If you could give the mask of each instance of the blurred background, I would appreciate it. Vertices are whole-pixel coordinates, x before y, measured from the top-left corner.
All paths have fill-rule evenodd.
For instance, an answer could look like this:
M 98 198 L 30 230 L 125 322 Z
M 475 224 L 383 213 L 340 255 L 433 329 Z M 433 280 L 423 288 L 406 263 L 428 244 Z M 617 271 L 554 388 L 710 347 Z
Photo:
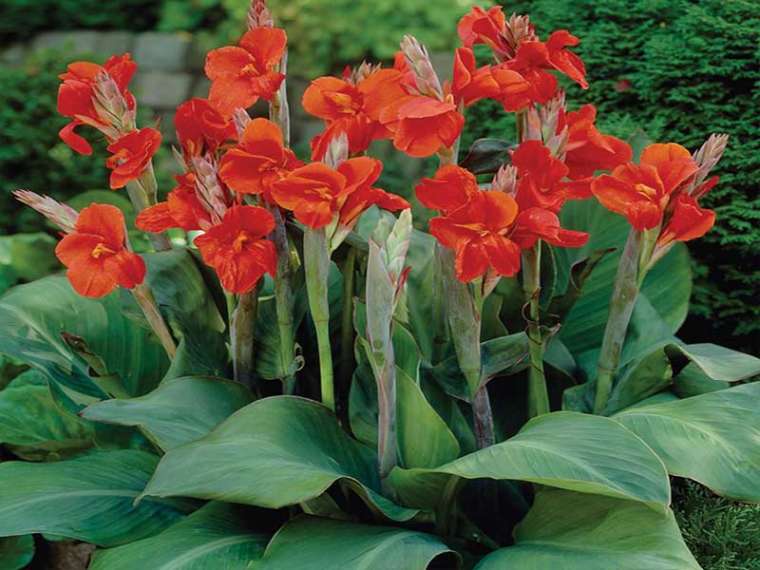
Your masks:
M 757 353 L 760 334 L 760 268 L 757 251 L 760 244 L 758 182 L 760 167 L 760 126 L 756 118 L 760 96 L 760 0 L 522 0 L 503 3 L 506 12 L 529 13 L 542 38 L 556 28 L 567 28 L 583 40 L 577 51 L 587 64 L 591 87 L 586 92 L 567 84 L 571 109 L 589 101 L 598 107 L 600 129 L 625 139 L 675 141 L 695 150 L 711 131 L 731 134 L 729 147 L 719 167 L 721 183 L 704 202 L 718 211 L 718 225 L 706 238 L 691 244 L 696 282 L 690 318 L 682 332 L 686 340 L 710 341 Z M 235 41 L 242 31 L 249 0 L 1 0 L 0 15 L 0 292 L 20 281 L 33 279 L 56 268 L 51 230 L 36 213 L 21 209 L 9 196 L 13 189 L 23 187 L 83 206 L 95 197 L 130 208 L 122 194 L 106 191 L 105 146 L 94 138 L 96 150 L 92 157 L 78 157 L 56 137 L 66 121 L 54 112 L 59 73 L 75 58 L 102 62 L 109 54 L 130 51 L 141 66 L 131 88 L 139 100 L 141 126 L 159 121 L 167 143 L 157 159 L 162 192 L 171 189 L 172 162 L 169 147 L 173 138 L 172 117 L 175 105 L 193 96 L 205 96 L 208 85 L 201 70 L 207 50 Z M 404 32 L 414 34 L 427 45 L 444 75 L 449 71 L 457 21 L 474 3 L 469 0 L 269 0 L 273 14 L 289 35 L 291 107 L 294 117 L 294 147 L 305 157 L 309 139 L 320 130 L 320 123 L 304 115 L 297 102 L 309 80 L 319 75 L 339 73 L 346 64 L 391 59 Z M 405 159 L 382 145 L 376 150 L 386 162 L 383 184 L 388 189 L 408 196 L 417 178 L 434 170 L 435 162 Z M 480 103 L 469 111 L 465 144 L 483 136 L 511 138 L 514 126 L 496 104 Z

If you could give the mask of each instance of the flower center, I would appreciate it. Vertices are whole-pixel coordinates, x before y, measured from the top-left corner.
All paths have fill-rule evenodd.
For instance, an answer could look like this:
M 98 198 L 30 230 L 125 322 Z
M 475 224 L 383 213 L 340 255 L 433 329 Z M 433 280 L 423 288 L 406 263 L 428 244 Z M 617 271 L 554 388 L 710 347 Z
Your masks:
M 241 252 L 244 248 L 246 243 L 250 241 L 250 237 L 246 231 L 240 231 L 236 237 L 232 245 L 233 250 L 237 253 Z
M 656 196 L 657 192 L 655 189 L 645 184 L 638 183 L 635 186 L 636 191 L 648 197 L 652 198 Z
M 91 255 L 93 258 L 97 259 L 104 254 L 114 254 L 117 252 L 107 247 L 103 242 L 97 244 L 95 248 L 92 250 Z
M 260 75 L 258 70 L 255 64 L 251 63 L 244 66 L 241 70 L 241 74 L 249 77 L 256 76 Z

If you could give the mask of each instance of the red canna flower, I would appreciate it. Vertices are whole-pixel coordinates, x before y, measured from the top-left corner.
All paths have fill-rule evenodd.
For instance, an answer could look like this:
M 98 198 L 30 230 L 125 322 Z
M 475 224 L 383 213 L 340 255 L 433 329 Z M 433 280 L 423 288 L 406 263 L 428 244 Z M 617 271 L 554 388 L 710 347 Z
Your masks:
M 513 276 L 520 268 L 520 247 L 508 237 L 518 213 L 518 205 L 512 197 L 504 193 L 483 191 L 474 194 L 466 204 L 446 216 L 431 219 L 428 231 L 444 246 L 454 250 L 455 254 L 455 270 L 457 278 L 463 282 L 468 282 L 485 274 L 490 266 L 496 274 L 504 276 Z
M 326 130 L 311 141 L 312 159 L 320 160 L 324 157 L 331 140 L 343 132 L 348 136 L 350 154 L 361 153 L 367 149 L 372 141 L 391 137 L 390 133 L 379 121 L 381 110 L 395 100 L 407 94 L 402 86 L 403 73 L 394 69 L 380 69 L 368 70 L 360 68 L 361 77 L 353 81 L 349 78 L 321 77 L 313 81 L 305 91 L 302 102 L 305 110 L 309 113 L 324 120 L 327 126 Z
M 275 224 L 273 216 L 264 208 L 253 206 L 234 206 L 225 213 L 222 222 L 209 228 L 206 233 L 196 238 L 194 243 L 198 248 L 205 263 L 214 268 L 224 288 L 230 292 L 240 294 L 251 291 L 265 272 L 275 276 L 277 261 L 275 245 L 265 237 L 274 229 Z
M 380 121 L 393 135 L 393 143 L 396 148 L 414 157 L 425 157 L 433 155 L 441 149 L 451 147 L 459 136 L 464 125 L 464 118 L 450 96 L 443 100 L 423 95 L 410 95 L 399 99 L 384 108 L 380 116 Z
M 530 88 L 529 84 L 519 73 L 504 69 L 499 69 L 496 75 L 490 66 L 476 67 L 476 61 L 473 51 L 468 48 L 457 48 L 455 56 L 451 89 L 455 102 L 468 106 L 484 98 L 500 99 L 506 107 L 509 103 L 513 108 L 516 101 L 518 108 L 526 105 L 530 102 L 525 96 Z
M 112 170 L 110 178 L 110 189 L 117 189 L 123 187 L 129 182 L 139 177 L 148 166 L 153 156 L 160 147 L 161 139 L 160 132 L 152 128 L 143 128 L 124 135 L 109 145 L 106 149 L 113 154 L 106 161 L 107 167 Z
M 593 174 L 599 170 L 611 170 L 617 166 L 631 161 L 632 155 L 632 150 L 629 144 L 615 137 L 601 134 L 595 126 L 596 108 L 589 103 L 577 111 L 566 113 L 560 113 L 557 129 L 558 134 L 567 126 L 568 134 L 566 149 L 565 163 L 569 169 L 568 176 L 573 182 L 569 184 L 571 198 L 591 198 L 591 184 Z
M 441 244 L 454 250 L 456 255 L 455 271 L 459 280 L 467 282 L 486 273 L 490 269 L 498 275 L 512 276 L 520 269 L 520 250 L 532 247 L 539 238 L 552 244 L 565 247 L 578 247 L 586 243 L 589 234 L 562 229 L 558 216 L 554 212 L 533 206 L 523 210 L 513 196 L 501 191 L 483 191 L 479 189 L 475 175 L 458 166 L 448 165 L 440 168 L 433 178 L 423 179 L 416 188 L 416 196 L 424 206 L 441 211 L 443 216 L 431 220 L 429 230 Z
M 619 166 L 612 171 L 611 175 L 603 175 L 593 181 L 591 190 L 603 206 L 612 211 L 625 216 L 634 229 L 641 231 L 654 228 L 662 223 L 664 214 L 672 198 L 696 172 L 699 168 L 687 149 L 675 143 L 649 145 L 643 150 L 639 165 L 631 163 Z
M 477 44 L 486 44 L 497 54 L 509 54 L 511 46 L 505 36 L 506 30 L 506 19 L 500 6 L 495 6 L 486 10 L 475 5 L 470 12 L 461 18 L 457 28 L 458 34 L 464 46 L 469 48 Z
M 227 151 L 221 160 L 219 174 L 222 181 L 235 191 L 242 194 L 263 194 L 268 201 L 272 185 L 302 164 L 291 150 L 284 147 L 282 132 L 276 124 L 266 119 L 256 118 L 248 124 L 237 145 Z
M 180 228 L 186 231 L 193 231 L 208 228 L 211 224 L 210 217 L 197 195 L 195 189 L 195 175 L 190 173 L 175 177 L 178 184 L 167 196 L 167 200 L 146 208 L 139 213 L 134 224 L 140 229 L 147 232 L 160 233 L 172 228 Z
M 86 140 L 74 132 L 75 128 L 83 124 L 107 125 L 108 121 L 99 115 L 93 102 L 95 81 L 99 74 L 105 73 L 113 79 L 129 109 L 133 110 L 136 104 L 134 98 L 127 88 L 137 68 L 128 53 L 118 56 L 111 56 L 103 66 L 94 63 L 81 61 L 69 64 L 66 72 L 58 76 L 63 81 L 58 90 L 57 107 L 59 114 L 74 119 L 58 133 L 62 140 L 71 148 L 80 154 L 87 155 L 92 154 L 92 147 Z
M 228 46 L 213 50 L 207 56 L 205 64 L 205 73 L 212 82 L 209 97 L 210 102 L 224 117 L 229 117 L 236 108 L 248 108 L 260 98 L 271 100 L 285 77 L 277 70 L 287 45 L 287 37 L 285 31 L 279 28 L 267 27 L 257 27 L 245 33 L 237 46 Z
M 702 237 L 714 226 L 716 216 L 714 211 L 700 207 L 696 198 L 690 195 L 681 193 L 672 202 L 672 210 L 669 220 L 661 232 L 657 242 L 658 247 L 665 246 L 674 241 L 679 241 L 683 242 Z
M 328 226 L 338 214 L 339 223 L 344 226 L 351 226 L 362 212 L 372 205 L 393 211 L 410 207 L 406 200 L 371 186 L 378 178 L 382 169 L 382 163 L 375 159 L 367 157 L 358 157 L 344 161 L 335 170 L 322 163 L 312 163 L 295 170 L 289 176 L 273 184 L 272 195 L 278 205 L 293 212 L 296 218 L 305 225 L 315 229 Z
M 80 295 L 91 297 L 103 297 L 119 286 L 132 288 L 143 282 L 146 271 L 144 262 L 140 256 L 128 250 L 126 246 L 125 220 L 121 211 L 115 206 L 103 204 L 91 204 L 79 213 L 73 232 L 66 235 L 56 247 L 56 256 L 67 268 L 67 276 L 73 287 Z
M 512 154 L 512 163 L 517 169 L 519 176 L 516 198 L 521 210 L 525 210 L 535 207 L 558 213 L 567 198 L 566 185 L 560 181 L 568 175 L 568 167 L 560 160 L 552 156 L 551 152 L 542 142 L 532 140 L 522 142 Z
M 178 140 L 186 157 L 198 156 L 203 155 L 206 151 L 213 153 L 226 141 L 237 138 L 234 124 L 230 119 L 226 119 L 207 99 L 193 98 L 183 103 L 177 108 L 174 118 L 174 122 Z

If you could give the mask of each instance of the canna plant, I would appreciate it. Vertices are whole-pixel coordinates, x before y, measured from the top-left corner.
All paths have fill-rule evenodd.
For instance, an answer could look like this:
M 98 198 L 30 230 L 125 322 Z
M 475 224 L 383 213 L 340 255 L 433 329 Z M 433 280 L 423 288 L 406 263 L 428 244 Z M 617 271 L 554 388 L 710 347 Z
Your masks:
M 541 41 L 526 15 L 506 17 L 500 8 L 475 9 L 461 18 L 451 81 L 441 81 L 421 43 L 406 36 L 391 68 L 365 63 L 339 77 L 318 77 L 305 92 L 302 106 L 326 125 L 311 143 L 311 157 L 297 157 L 289 146 L 289 106 L 286 95 L 287 38 L 261 0 L 254 0 L 241 41 L 208 53 L 209 97 L 189 100 L 176 110 L 178 184 L 159 201 L 151 160 L 161 140 L 157 130 L 135 125 L 136 100 L 127 88 L 136 67 L 127 54 L 111 57 L 104 66 L 77 61 L 62 75 L 58 110 L 72 120 L 60 135 L 77 153 L 93 152 L 73 128 L 93 127 L 107 138 L 112 189 L 126 188 L 137 215 L 134 224 L 114 205 L 93 203 L 80 211 L 24 189 L 16 197 L 48 218 L 63 234 L 55 252 L 68 271 L 13 288 L 0 299 L 0 350 L 21 372 L 0 393 L 0 441 L 5 449 L 0 482 L 0 567 L 21 568 L 33 557 L 33 534 L 94 544 L 91 568 L 419 569 L 432 568 L 697 568 L 671 512 L 669 475 L 690 478 L 729 498 L 760 501 L 758 383 L 742 383 L 760 373 L 760 359 L 711 344 L 687 344 L 675 336 L 686 315 L 691 286 L 686 242 L 706 234 L 716 217 L 697 202 L 718 180 L 710 176 L 728 141 L 716 134 L 693 153 L 676 143 L 652 144 L 641 150 L 597 130 L 594 106 L 568 111 L 558 75 L 587 87 L 584 64 L 571 49 L 580 41 L 563 29 Z M 383 138 L 411 157 L 437 156 L 441 165 L 432 177 L 410 182 L 416 204 L 376 187 L 384 165 L 372 155 L 372 142 Z M 465 107 L 493 98 L 516 117 L 516 132 L 459 150 Z M 426 228 L 414 226 L 413 210 L 422 207 L 437 212 Z M 269 117 L 252 118 L 247 111 L 260 98 L 269 104 Z M 475 47 L 493 59 L 478 67 Z

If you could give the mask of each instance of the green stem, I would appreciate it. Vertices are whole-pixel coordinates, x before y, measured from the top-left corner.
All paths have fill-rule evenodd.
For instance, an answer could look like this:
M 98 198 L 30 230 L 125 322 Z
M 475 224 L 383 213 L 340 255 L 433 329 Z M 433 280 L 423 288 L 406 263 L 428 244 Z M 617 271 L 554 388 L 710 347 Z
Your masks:
M 139 177 L 127 184 L 127 192 L 136 214 L 138 214 L 144 209 L 157 203 L 157 184 L 152 162 L 152 160 Z M 164 251 L 172 249 L 171 243 L 165 234 L 148 233 L 148 237 L 156 251 Z
M 601 350 L 597 366 L 597 381 L 594 405 L 594 413 L 601 414 L 607 405 L 619 364 L 626 333 L 643 278 L 640 261 L 644 239 L 642 232 L 631 229 L 618 266 Z
M 353 349 L 354 341 L 353 315 L 354 307 L 355 266 L 357 254 L 355 248 L 349 248 L 343 269 L 343 301 L 341 327 L 341 347 L 339 371 L 341 390 L 346 389 L 350 386 L 354 365 Z
M 176 353 L 176 344 L 167 325 L 156 304 L 155 299 L 148 285 L 144 283 L 133 287 L 132 292 L 133 296 L 143 312 L 149 324 L 161 343 L 170 359 L 173 359 Z
M 530 364 L 529 371 L 528 402 L 528 409 L 529 417 L 533 417 L 551 412 L 550 407 L 543 361 L 545 346 L 540 323 L 540 282 L 541 244 L 539 240 L 533 247 L 523 252 L 523 287 L 529 307 L 527 333 L 528 333 Z
M 329 269 L 329 252 L 324 228 L 316 229 L 306 228 L 304 234 L 304 265 L 309 306 L 316 330 L 320 367 L 321 401 L 333 411 L 335 411 L 335 401 L 332 358 L 329 329 L 328 273 Z
M 293 316 L 294 308 L 294 297 L 292 287 L 292 271 L 288 239 L 284 220 L 279 209 L 275 206 L 270 209 L 275 220 L 275 228 L 271 235 L 277 254 L 277 270 L 274 280 L 275 303 L 280 344 L 280 357 L 281 367 L 285 374 L 283 381 L 284 392 L 293 393 L 294 389 L 296 364 L 295 359 L 295 337 Z
M 234 379 L 252 389 L 254 388 L 254 333 L 258 304 L 258 286 L 252 291 L 239 295 L 237 300 L 237 304 L 233 312 L 230 328 L 233 368 Z

